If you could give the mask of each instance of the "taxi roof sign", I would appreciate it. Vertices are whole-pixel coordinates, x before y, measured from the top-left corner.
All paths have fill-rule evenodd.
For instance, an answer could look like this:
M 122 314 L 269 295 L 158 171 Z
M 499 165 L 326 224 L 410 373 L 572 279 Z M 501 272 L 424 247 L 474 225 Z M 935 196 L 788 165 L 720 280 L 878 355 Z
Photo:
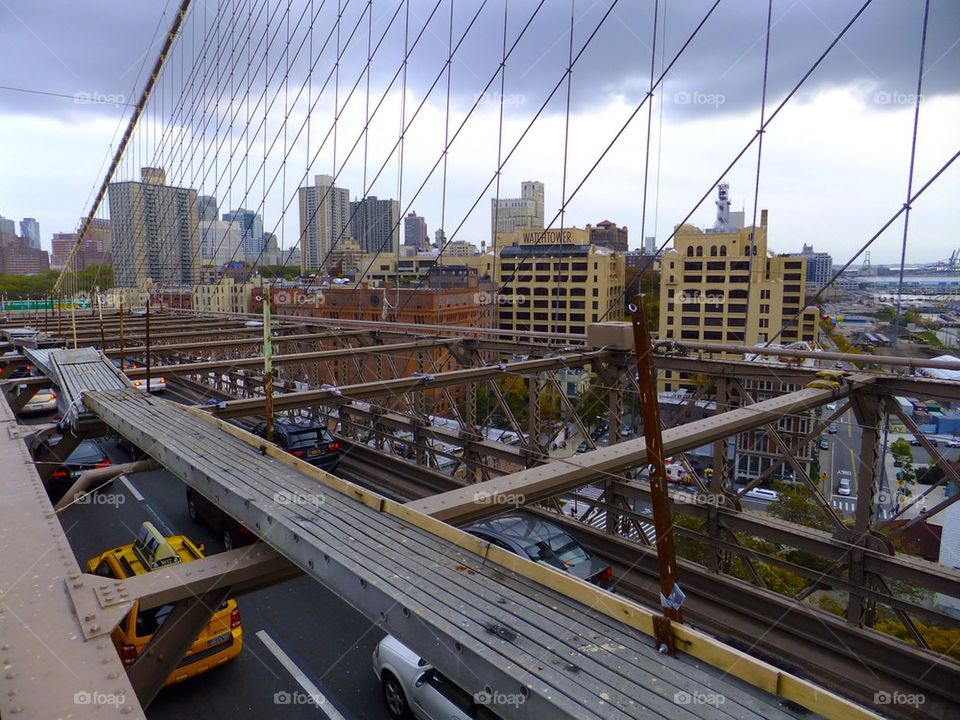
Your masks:
M 139 532 L 133 547 L 134 552 L 143 565 L 150 571 L 165 566 L 181 563 L 181 558 L 167 540 L 151 522 L 144 522 Z

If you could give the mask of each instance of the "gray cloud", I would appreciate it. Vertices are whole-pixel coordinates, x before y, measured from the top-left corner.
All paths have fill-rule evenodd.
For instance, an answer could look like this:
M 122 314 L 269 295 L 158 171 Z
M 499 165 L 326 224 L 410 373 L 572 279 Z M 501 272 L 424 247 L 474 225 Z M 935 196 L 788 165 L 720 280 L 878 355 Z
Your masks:
M 149 70 L 177 4 L 168 1 L 164 15 L 146 3 L 0 0 L 0 46 L 9 61 L 0 64 L 0 84 L 79 97 L 79 106 L 67 99 L 0 90 L 0 113 L 117 114 L 116 101 L 132 101 L 145 80 L 133 83 L 145 60 Z M 311 56 L 306 43 L 310 9 L 321 9 L 313 25 L 313 59 L 328 37 L 329 42 L 313 73 L 315 92 L 334 65 L 336 3 L 294 2 L 290 15 L 291 46 L 286 56 L 288 25 L 278 21 L 284 4 L 257 0 L 223 3 L 224 11 L 212 0 L 196 0 L 170 60 L 167 77 L 173 93 L 195 65 L 208 77 L 208 97 L 229 87 L 228 65 L 237 64 L 236 76 L 242 76 L 252 52 L 251 66 L 261 68 L 252 84 L 263 88 L 263 65 L 282 65 L 272 82 L 281 81 L 289 58 L 291 85 L 296 87 L 306 78 Z M 723 112 L 740 112 L 758 107 L 767 3 L 724 0 L 667 78 L 664 94 L 677 116 L 697 114 L 705 103 Z M 856 82 L 884 105 L 915 92 L 922 2 L 875 0 L 808 83 L 807 92 Z M 619 1 L 574 69 L 572 101 L 578 108 L 615 93 L 636 103 L 648 85 L 653 2 Z M 772 103 L 782 98 L 862 3 L 830 0 L 775 0 L 768 95 Z M 569 50 L 570 2 L 546 0 L 507 63 L 506 95 L 524 98 L 531 112 L 563 76 Z M 471 103 L 500 64 L 502 43 L 503 2 L 487 1 L 454 59 L 452 92 L 459 103 Z M 952 0 L 932 1 L 924 92 L 927 96 L 960 92 L 960 5 Z M 408 63 L 408 85 L 416 97 L 422 95 L 444 65 L 448 41 L 450 3 L 441 0 Z M 381 91 L 395 74 L 403 55 L 405 22 L 403 2 L 375 1 L 374 40 L 395 20 L 373 62 L 373 85 Z M 345 93 L 361 73 L 368 50 L 364 0 L 345 0 L 339 35 L 346 48 L 341 64 L 341 81 Z M 707 0 L 661 1 L 660 49 L 671 58 L 711 5 Z M 576 1 L 574 51 L 583 45 L 609 7 L 609 0 Z M 508 43 L 514 40 L 537 8 L 536 0 L 514 0 L 509 4 Z M 408 42 L 412 43 L 437 5 L 435 0 L 411 0 Z M 480 3 L 454 3 L 453 36 L 462 35 Z M 221 48 L 219 67 L 209 55 L 201 61 L 205 33 Z M 547 111 L 562 112 L 566 93 L 563 87 Z M 446 94 L 442 81 L 432 97 Z M 495 82 L 491 99 L 498 98 L 499 81 Z M 666 38 L 661 22 L 666 7 Z M 263 36 L 271 18 L 271 35 Z

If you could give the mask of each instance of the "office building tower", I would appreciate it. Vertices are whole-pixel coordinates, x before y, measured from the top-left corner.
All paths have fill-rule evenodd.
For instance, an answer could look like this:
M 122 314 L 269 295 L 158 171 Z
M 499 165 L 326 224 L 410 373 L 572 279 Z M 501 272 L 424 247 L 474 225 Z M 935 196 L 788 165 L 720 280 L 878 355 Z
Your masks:
M 414 212 L 410 212 L 404 219 L 404 246 L 415 247 L 419 250 L 426 250 L 429 246 L 429 236 L 425 219 Z
M 361 249 L 365 252 L 380 253 L 392 253 L 399 245 L 399 202 L 391 199 L 379 199 L 375 196 L 371 196 L 350 203 L 351 224 L 352 234 L 360 244 Z
M 521 184 L 521 198 L 491 198 L 491 238 L 495 243 L 497 234 L 517 232 L 524 230 L 544 230 L 544 183 L 533 181 L 526 181 Z
M 316 175 L 314 185 L 302 187 L 298 190 L 299 202 L 300 226 L 301 271 L 305 275 L 320 270 L 322 265 L 328 262 L 330 252 L 334 244 L 350 236 L 350 209 L 349 190 L 333 185 L 333 178 L 328 175 Z

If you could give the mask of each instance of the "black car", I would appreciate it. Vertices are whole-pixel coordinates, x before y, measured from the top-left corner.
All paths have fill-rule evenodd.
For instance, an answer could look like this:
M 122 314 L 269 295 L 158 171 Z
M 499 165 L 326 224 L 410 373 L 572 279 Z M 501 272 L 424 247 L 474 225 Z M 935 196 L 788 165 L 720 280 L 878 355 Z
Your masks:
M 254 543 L 259 539 L 255 534 L 218 507 L 199 493 L 188 487 L 186 491 L 187 506 L 189 517 L 195 522 L 205 524 L 215 531 L 219 533 L 225 549 L 229 550 Z
M 604 588 L 608 587 L 612 578 L 612 569 L 607 562 L 591 554 L 560 527 L 536 516 L 524 513 L 512 513 L 485 520 L 463 528 L 464 531 L 509 551 L 537 562 L 541 562 L 559 569 Z
M 64 459 L 57 454 L 57 448 L 62 438 L 56 436 L 50 441 L 41 443 L 34 452 L 35 460 L 52 448 L 55 460 L 64 463 L 54 471 L 49 480 L 47 488 L 49 498 L 54 504 L 60 500 L 84 471 L 111 466 L 111 461 L 99 444 L 93 440 L 82 440 L 73 452 Z
M 274 420 L 273 429 L 273 442 L 287 452 L 315 466 L 331 472 L 338 465 L 340 445 L 321 422 L 305 418 L 295 417 L 279 417 Z M 253 433 L 262 438 L 266 437 L 266 421 L 255 426 Z

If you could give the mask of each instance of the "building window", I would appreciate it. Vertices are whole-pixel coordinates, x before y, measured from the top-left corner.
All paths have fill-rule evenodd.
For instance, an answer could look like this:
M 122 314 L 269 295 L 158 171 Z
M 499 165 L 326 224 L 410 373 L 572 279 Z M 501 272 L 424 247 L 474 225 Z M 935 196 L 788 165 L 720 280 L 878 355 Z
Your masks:
M 687 256 L 691 258 L 694 254 L 693 246 L 688 246 L 687 251 Z
M 702 257 L 703 255 L 703 246 L 698 245 L 696 249 L 696 256 L 698 257 Z
M 725 245 L 721 245 L 719 249 L 719 253 L 721 257 L 723 257 L 727 256 L 727 249 Z
M 718 254 L 718 249 L 716 245 L 712 245 L 710 249 L 710 256 L 715 258 Z

